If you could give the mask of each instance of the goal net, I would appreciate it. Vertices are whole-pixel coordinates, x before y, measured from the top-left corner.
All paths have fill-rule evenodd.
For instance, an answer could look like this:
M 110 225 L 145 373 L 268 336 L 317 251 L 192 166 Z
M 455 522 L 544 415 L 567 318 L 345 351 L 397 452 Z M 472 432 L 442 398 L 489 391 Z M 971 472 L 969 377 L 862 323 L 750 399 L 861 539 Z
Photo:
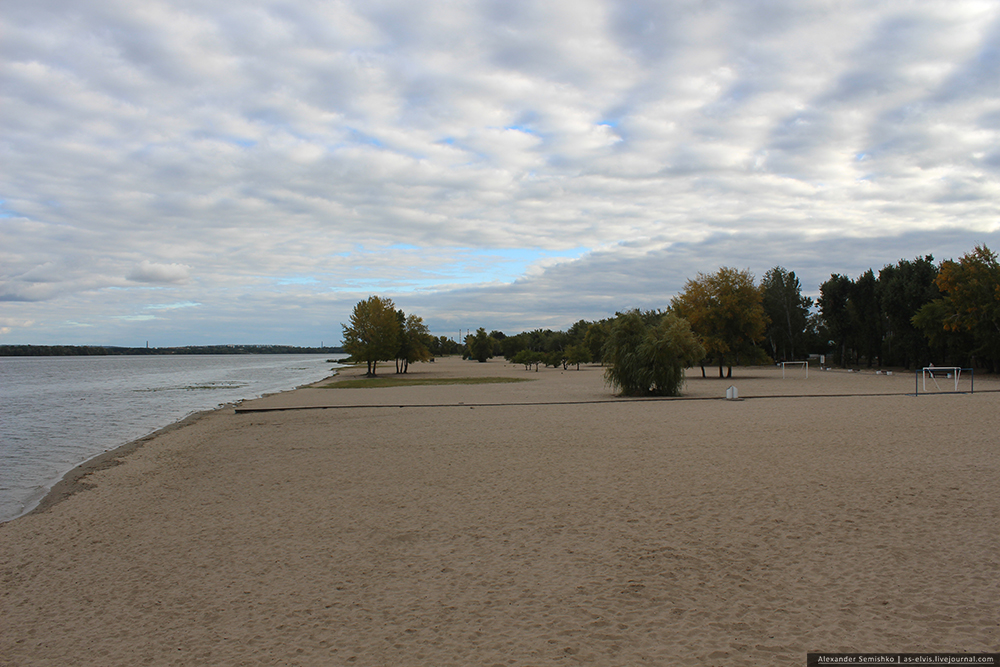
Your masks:
M 808 361 L 787 361 L 783 362 L 779 362 L 782 369 L 782 378 L 784 379 L 786 376 L 786 367 L 795 367 L 799 366 L 804 367 L 805 371 L 805 377 L 808 378 L 808 374 L 809 366 Z
M 927 366 L 917 371 L 917 393 L 972 393 L 974 388 L 974 377 L 972 368 Z

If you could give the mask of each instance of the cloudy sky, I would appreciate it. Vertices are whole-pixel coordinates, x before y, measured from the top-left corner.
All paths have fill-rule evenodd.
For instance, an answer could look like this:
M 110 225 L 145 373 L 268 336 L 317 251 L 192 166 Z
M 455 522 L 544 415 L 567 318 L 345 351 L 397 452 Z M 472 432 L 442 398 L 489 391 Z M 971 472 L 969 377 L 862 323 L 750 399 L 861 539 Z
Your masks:
M 994 0 L 565 0 L 401 1 L 34 0 L 5 3 L 0 18 L 0 343 L 158 345 L 238 343 L 335 344 L 355 302 L 373 293 L 390 297 L 405 311 L 423 316 L 435 334 L 455 336 L 463 329 L 564 329 L 578 319 L 598 319 L 630 307 L 665 307 L 688 279 L 726 265 L 762 274 L 777 264 L 797 273 L 809 295 L 833 272 L 851 275 L 913 257 L 957 258 L 980 242 L 1000 251 L 1000 4 Z

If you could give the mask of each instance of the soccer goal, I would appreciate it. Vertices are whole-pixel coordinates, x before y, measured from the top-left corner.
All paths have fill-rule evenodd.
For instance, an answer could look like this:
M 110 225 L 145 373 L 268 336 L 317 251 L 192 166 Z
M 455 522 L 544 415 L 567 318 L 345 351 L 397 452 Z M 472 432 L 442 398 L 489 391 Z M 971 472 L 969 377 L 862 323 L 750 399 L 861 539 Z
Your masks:
M 809 362 L 807 361 L 787 361 L 783 362 L 779 362 L 782 369 L 782 378 L 785 379 L 786 366 L 803 366 L 805 369 L 805 377 L 808 378 Z
M 916 393 L 966 393 L 974 393 L 974 372 L 972 368 L 927 366 L 917 371 Z

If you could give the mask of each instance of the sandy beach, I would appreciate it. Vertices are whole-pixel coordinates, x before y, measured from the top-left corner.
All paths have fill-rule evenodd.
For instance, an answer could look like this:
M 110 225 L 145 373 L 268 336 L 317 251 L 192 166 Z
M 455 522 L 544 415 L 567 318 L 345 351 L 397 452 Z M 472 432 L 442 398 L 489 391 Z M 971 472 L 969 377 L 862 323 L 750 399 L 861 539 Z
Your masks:
M 684 399 L 618 400 L 604 384 L 602 367 L 532 371 L 494 359 L 484 365 L 452 358 L 410 367 L 412 379 L 484 376 L 523 377 L 522 383 L 353 389 L 312 386 L 200 415 L 104 457 L 69 480 L 38 511 L 0 526 L 0 665 L 799 665 L 810 651 L 1000 652 L 1000 452 L 1000 381 L 976 377 L 976 393 L 913 396 L 915 375 L 794 369 L 737 368 L 729 381 L 690 370 Z M 721 400 L 733 384 L 744 401 Z

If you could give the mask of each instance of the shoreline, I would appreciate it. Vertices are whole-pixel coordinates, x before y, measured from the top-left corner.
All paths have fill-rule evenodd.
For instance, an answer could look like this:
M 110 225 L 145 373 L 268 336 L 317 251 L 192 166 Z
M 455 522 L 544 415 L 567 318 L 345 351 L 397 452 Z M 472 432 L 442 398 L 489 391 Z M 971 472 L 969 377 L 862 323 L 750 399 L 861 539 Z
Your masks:
M 807 652 L 996 652 L 1000 639 L 996 610 L 1000 517 L 995 490 L 1000 458 L 995 446 L 997 391 L 916 399 L 911 394 L 874 395 L 913 383 L 847 373 L 781 382 L 780 371 L 754 368 L 725 381 L 692 379 L 687 392 L 700 400 L 586 402 L 610 395 L 598 366 L 575 371 L 544 370 L 525 383 L 349 389 L 309 386 L 245 402 L 246 407 L 294 408 L 267 412 L 208 411 L 184 425 L 152 434 L 122 458 L 81 478 L 86 492 L 0 526 L 0 617 L 0 666 L 78 664 L 111 667 L 139 664 L 460 665 L 653 664 L 802 665 Z M 410 367 L 414 378 L 507 375 L 524 378 L 527 373 L 511 365 L 454 361 Z M 728 384 L 739 386 L 745 401 L 717 400 Z M 808 398 L 757 397 L 815 392 Z
M 236 404 L 228 404 L 209 410 L 198 411 L 142 437 L 106 451 L 82 462 L 67 472 L 54 484 L 48 490 L 33 508 L 12 519 L 0 523 L 2 525 L 38 513 L 43 513 L 79 492 L 94 487 L 84 481 L 90 475 L 122 464 L 123 460 L 157 437 L 186 426 L 215 412 L 231 408 Z
M 60 476 L 29 509 L 14 517 L 0 522 L 0 525 L 37 513 L 42 513 L 75 494 L 92 487 L 83 480 L 92 474 L 121 464 L 123 459 L 159 436 L 189 425 L 215 412 L 233 410 L 235 414 L 243 414 L 305 410 L 413 407 L 440 407 L 473 405 L 479 407 L 544 405 L 598 404 L 628 402 L 655 402 L 732 400 L 722 396 L 689 395 L 685 390 L 680 397 L 623 397 L 617 396 L 579 401 L 557 401 L 524 403 L 428 404 L 401 406 L 395 404 L 375 405 L 288 405 L 284 402 L 277 406 L 241 407 L 247 404 L 256 404 L 268 399 L 291 394 L 300 390 L 328 385 L 338 380 L 364 377 L 363 367 L 358 364 L 345 364 L 323 379 L 283 390 L 220 405 L 214 408 L 197 411 L 141 437 L 105 451 L 81 462 Z M 888 393 L 800 394 L 782 394 L 741 396 L 738 401 L 765 399 L 827 398 L 849 398 L 859 396 L 918 396 L 913 393 Z M 716 377 L 711 374 L 705 377 L 695 376 L 696 366 L 685 370 L 691 374 L 686 383 L 697 380 L 707 383 L 737 382 L 748 379 L 747 372 L 756 369 L 772 369 L 768 366 L 754 367 L 739 367 L 735 378 Z M 1000 381 L 987 375 L 990 388 L 981 388 L 976 393 L 1000 393 Z M 830 368 L 814 372 L 843 373 L 860 377 L 873 372 Z M 547 368 L 541 372 L 573 372 Z M 473 365 L 470 361 L 462 360 L 463 364 Z M 517 364 L 503 365 L 518 368 Z M 443 357 L 453 361 L 457 357 Z M 397 373 L 383 373 L 392 377 Z M 900 378 L 908 373 L 900 373 Z M 354 373 L 341 373 L 346 370 Z
M 92 487 L 83 480 L 92 474 L 121 464 L 122 460 L 158 436 L 186 426 L 215 412 L 235 408 L 244 402 L 265 398 L 328 382 L 338 376 L 335 368 L 333 374 L 317 381 L 300 385 L 281 391 L 264 393 L 259 396 L 222 404 L 214 408 L 195 411 L 165 426 L 158 428 L 143 436 L 106 450 L 75 465 L 57 478 L 51 485 L 44 489 L 36 501 L 24 503 L 26 508 L 17 515 L 5 520 L 0 520 L 0 526 L 32 514 L 44 512 L 75 494 Z

